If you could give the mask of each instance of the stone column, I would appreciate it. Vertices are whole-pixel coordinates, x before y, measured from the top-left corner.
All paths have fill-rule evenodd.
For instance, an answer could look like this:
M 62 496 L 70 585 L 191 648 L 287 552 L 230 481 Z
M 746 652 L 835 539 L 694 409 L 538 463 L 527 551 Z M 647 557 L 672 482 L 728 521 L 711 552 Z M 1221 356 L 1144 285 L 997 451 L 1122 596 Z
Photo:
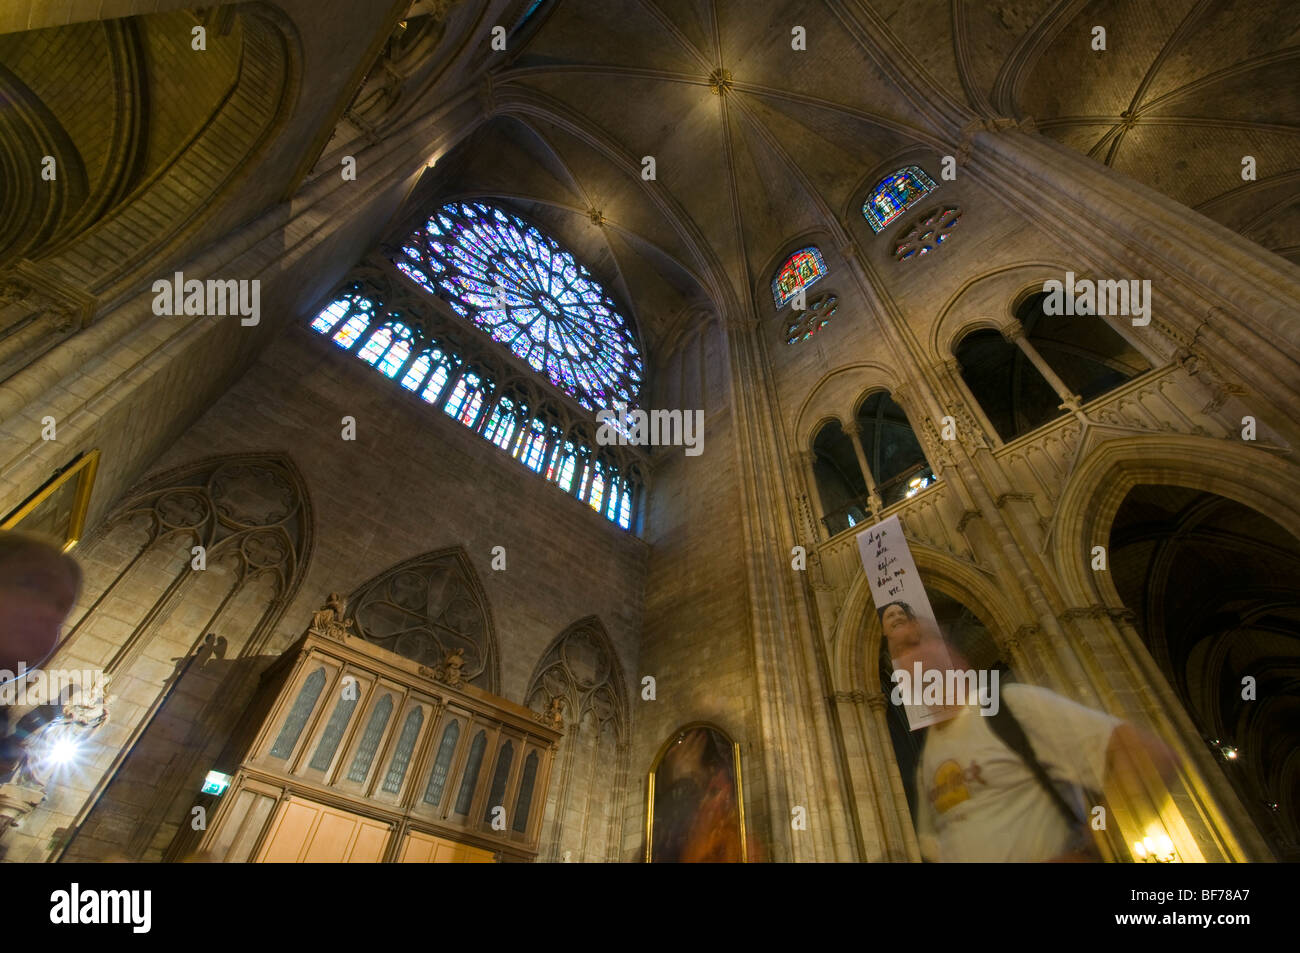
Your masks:
M 1196 341 L 1260 393 L 1285 406 L 1300 400 L 1300 381 L 1293 370 L 1300 359 L 1300 313 L 1295 308 L 1300 286 L 1294 267 L 1273 255 L 1262 254 L 1256 245 L 1169 198 L 1120 177 L 1072 149 L 1030 131 L 971 122 L 961 137 L 966 171 L 988 185 L 1025 216 L 1071 222 L 1060 234 L 1094 270 L 1115 278 L 1150 278 L 1157 304 L 1151 325 L 1167 339 L 1165 353 L 1171 353 L 1181 340 Z
M 1080 396 L 1072 393 L 1066 385 L 1032 344 L 1028 341 L 1021 323 L 1017 319 L 999 329 L 1002 335 L 1009 343 L 1018 347 L 1040 372 L 1061 400 L 1061 407 L 1070 411 L 1082 420 L 1081 406 L 1082 400 Z
M 824 527 L 822 519 L 826 514 L 817 483 L 815 468 L 815 453 L 810 450 L 798 450 L 791 456 L 795 471 L 803 473 L 808 484 L 808 495 L 813 511 L 813 528 L 816 535 L 814 541 L 821 541 L 822 535 L 819 526 Z
M 882 508 L 882 502 L 875 482 L 868 464 L 866 455 L 860 439 L 860 427 L 856 420 L 844 426 L 843 430 L 850 438 L 867 487 L 871 511 L 873 516 L 877 515 Z

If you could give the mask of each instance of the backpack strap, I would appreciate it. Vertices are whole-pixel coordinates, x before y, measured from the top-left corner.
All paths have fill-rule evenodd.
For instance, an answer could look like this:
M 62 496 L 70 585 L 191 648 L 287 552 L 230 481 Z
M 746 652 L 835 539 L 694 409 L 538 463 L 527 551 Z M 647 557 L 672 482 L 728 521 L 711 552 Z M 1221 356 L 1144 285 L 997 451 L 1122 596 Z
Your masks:
M 1001 704 L 995 714 L 987 716 L 990 727 L 994 734 L 1023 761 L 1072 829 L 1086 823 L 1065 799 L 1035 755 L 1025 732 L 1006 704 Z

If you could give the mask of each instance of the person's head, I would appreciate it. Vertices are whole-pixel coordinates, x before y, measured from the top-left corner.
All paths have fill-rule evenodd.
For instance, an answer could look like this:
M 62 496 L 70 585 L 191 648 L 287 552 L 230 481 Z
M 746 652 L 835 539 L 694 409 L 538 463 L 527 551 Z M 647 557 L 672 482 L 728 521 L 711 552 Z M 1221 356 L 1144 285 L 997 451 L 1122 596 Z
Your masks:
M 906 646 L 915 644 L 921 637 L 920 623 L 912 607 L 906 602 L 894 601 L 877 608 L 883 634 L 892 656 L 896 656 Z
M 0 671 L 16 672 L 20 662 L 31 670 L 46 661 L 57 645 L 64 620 L 74 607 L 81 585 L 81 572 L 77 563 L 56 546 L 39 537 L 13 532 L 0 532 Z

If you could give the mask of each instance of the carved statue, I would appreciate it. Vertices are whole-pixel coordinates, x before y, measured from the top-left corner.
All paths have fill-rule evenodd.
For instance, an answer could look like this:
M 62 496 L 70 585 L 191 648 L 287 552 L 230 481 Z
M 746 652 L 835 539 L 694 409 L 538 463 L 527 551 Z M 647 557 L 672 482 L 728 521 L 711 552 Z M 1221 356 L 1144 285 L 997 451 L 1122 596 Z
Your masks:
M 327 637 L 341 640 L 343 636 L 351 634 L 352 621 L 343 619 L 346 609 L 346 603 L 338 593 L 331 592 L 324 606 L 313 614 L 310 630 Z
M 465 664 L 464 649 L 458 648 L 446 655 L 442 673 L 442 681 L 451 686 L 459 686 L 462 682 L 461 671 Z
M 552 696 L 551 700 L 546 713 L 551 726 L 557 730 L 561 730 L 564 724 L 563 709 L 563 701 L 561 697 L 557 696 Z

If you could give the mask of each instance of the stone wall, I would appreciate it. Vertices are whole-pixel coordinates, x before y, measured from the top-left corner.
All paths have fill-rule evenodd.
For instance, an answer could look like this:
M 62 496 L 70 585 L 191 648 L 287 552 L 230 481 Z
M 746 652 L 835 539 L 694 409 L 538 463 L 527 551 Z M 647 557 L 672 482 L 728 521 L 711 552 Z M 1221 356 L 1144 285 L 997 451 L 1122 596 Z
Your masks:
M 494 446 L 297 323 L 159 459 L 151 474 L 169 473 L 217 456 L 261 455 L 286 461 L 300 478 L 311 538 L 300 583 L 275 627 L 254 641 L 259 621 L 278 594 L 270 581 L 241 590 L 240 599 L 213 615 L 233 571 L 214 563 L 176 599 L 164 620 L 139 637 L 143 648 L 113 677 L 113 720 L 94 741 L 103 746 L 84 784 L 65 788 L 31 817 L 10 843 L 10 859 L 39 859 L 54 830 L 67 824 L 95 779 L 155 706 L 164 685 L 207 630 L 226 642 L 220 654 L 203 651 L 123 763 L 66 855 L 70 859 L 100 859 L 125 853 L 133 859 L 157 860 L 188 813 L 191 793 L 217 753 L 255 686 L 255 674 L 300 633 L 329 590 L 347 593 L 391 566 L 425 552 L 461 546 L 482 586 L 500 650 L 501 695 L 523 704 L 527 683 L 548 645 L 573 622 L 594 615 L 609 636 L 626 685 L 637 668 L 646 544 L 563 493 Z M 189 558 L 187 542 L 155 549 L 114 598 L 113 610 L 93 613 L 58 664 L 106 665 L 164 595 L 168 582 Z M 87 544 L 87 590 L 74 622 L 121 571 L 141 537 L 131 537 Z M 341 439 L 343 416 L 356 418 L 356 441 Z M 506 570 L 492 569 L 493 548 L 504 547 Z M 613 784 L 596 786 L 613 800 Z

